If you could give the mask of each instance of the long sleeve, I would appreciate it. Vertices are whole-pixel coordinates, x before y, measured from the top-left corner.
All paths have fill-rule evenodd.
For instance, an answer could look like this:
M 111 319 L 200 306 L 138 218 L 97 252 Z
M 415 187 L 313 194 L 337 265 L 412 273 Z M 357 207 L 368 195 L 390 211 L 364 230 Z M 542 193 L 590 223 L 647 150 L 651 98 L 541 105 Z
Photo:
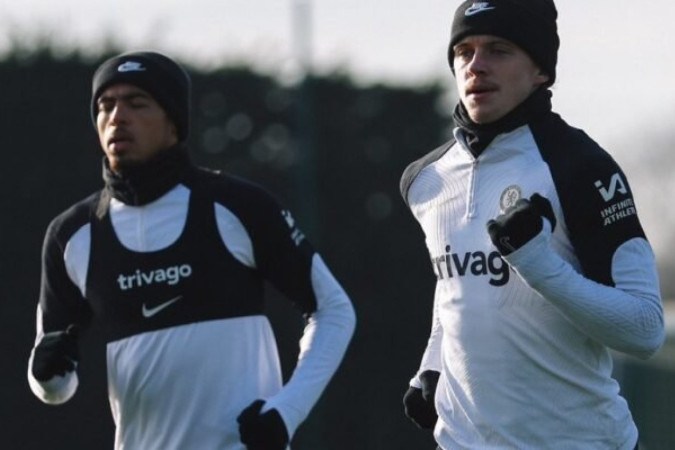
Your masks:
M 291 436 L 308 415 L 340 364 L 354 331 L 356 319 L 350 300 L 321 257 L 313 248 L 297 225 L 290 212 L 282 208 L 274 198 L 263 190 L 253 188 L 247 191 L 247 196 L 222 200 L 229 207 L 229 211 L 217 204 L 216 208 L 221 236 L 229 249 L 241 263 L 255 269 L 297 307 L 307 320 L 300 343 L 300 351 L 296 366 L 289 380 L 278 393 L 267 399 L 264 410 L 276 408 L 282 417 Z
M 546 227 L 541 233 L 526 245 L 506 257 L 509 263 L 531 287 L 553 304 L 572 322 L 587 335 L 613 349 L 641 358 L 647 358 L 655 353 L 663 343 L 665 336 L 662 306 L 659 291 L 658 277 L 653 253 L 647 241 L 642 238 L 635 238 L 624 243 L 616 251 L 613 257 L 611 272 L 616 286 L 607 286 L 585 278 L 553 251 L 549 245 L 551 231 Z
M 312 284 L 317 300 L 317 310 L 309 317 L 300 342 L 300 351 L 296 367 L 289 381 L 279 393 L 267 401 L 266 409 L 276 408 L 280 412 L 291 436 L 308 415 L 340 364 L 354 331 L 356 320 L 354 310 L 345 292 L 333 276 L 319 255 L 314 255 L 312 267 Z
M 42 253 L 42 268 L 40 297 L 36 312 L 36 337 L 34 346 L 37 346 L 45 333 L 64 330 L 71 324 L 76 324 L 82 328 L 87 326 L 91 317 L 91 313 L 78 288 L 70 278 L 65 260 L 70 244 L 81 236 L 88 233 L 88 229 L 83 224 L 86 217 L 86 202 L 81 202 L 52 221 L 46 232 Z M 78 379 L 76 370 L 62 377 L 58 375 L 43 383 L 35 379 L 32 372 L 34 357 L 34 347 L 29 356 L 27 376 L 31 391 L 42 401 L 49 404 L 60 404 L 69 400 L 78 388 Z

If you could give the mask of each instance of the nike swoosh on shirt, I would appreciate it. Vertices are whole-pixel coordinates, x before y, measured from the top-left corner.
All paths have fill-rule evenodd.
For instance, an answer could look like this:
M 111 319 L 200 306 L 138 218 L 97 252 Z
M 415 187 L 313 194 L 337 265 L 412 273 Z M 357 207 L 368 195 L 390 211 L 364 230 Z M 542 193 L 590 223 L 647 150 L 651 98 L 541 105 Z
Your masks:
M 170 306 L 174 303 L 178 301 L 182 298 L 182 294 L 158 305 L 151 308 L 148 308 L 144 302 L 142 309 L 142 314 L 145 318 L 149 318 L 154 316 L 166 308 Z

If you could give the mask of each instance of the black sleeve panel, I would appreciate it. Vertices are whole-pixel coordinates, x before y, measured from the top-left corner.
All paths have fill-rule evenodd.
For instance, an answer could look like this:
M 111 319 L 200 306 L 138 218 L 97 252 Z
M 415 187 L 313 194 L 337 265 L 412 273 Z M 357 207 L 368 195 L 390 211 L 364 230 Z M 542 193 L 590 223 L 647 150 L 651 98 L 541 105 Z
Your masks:
M 568 126 L 557 114 L 552 114 L 530 126 L 543 158 L 549 166 L 573 246 L 585 276 L 597 282 L 614 287 L 611 269 L 612 257 L 619 246 L 632 238 L 646 238 L 638 217 L 633 196 L 624 173 L 610 155 L 582 131 Z
M 76 204 L 55 218 L 48 227 L 43 244 L 42 255 L 42 266 L 40 296 L 39 300 L 42 311 L 43 328 L 45 332 L 64 330 L 71 324 L 75 324 L 82 328 L 86 328 L 91 321 L 92 313 L 87 302 L 82 296 L 78 288 L 69 277 L 65 266 L 64 255 L 66 245 L 76 231 L 88 223 L 96 195 Z
M 288 210 L 284 209 L 276 199 L 265 189 L 251 182 L 228 175 L 208 174 L 209 183 L 216 202 L 231 210 L 239 219 L 247 230 L 251 239 L 257 268 L 265 279 L 272 283 L 277 289 L 285 295 L 305 314 L 310 314 L 317 310 L 317 302 L 311 280 L 312 259 L 315 251 L 298 227 Z
M 417 176 L 425 167 L 441 158 L 452 146 L 456 141 L 452 139 L 428 153 L 421 158 L 409 164 L 403 172 L 400 182 L 400 191 L 405 203 L 409 206 L 408 197 L 408 192 L 410 187 Z

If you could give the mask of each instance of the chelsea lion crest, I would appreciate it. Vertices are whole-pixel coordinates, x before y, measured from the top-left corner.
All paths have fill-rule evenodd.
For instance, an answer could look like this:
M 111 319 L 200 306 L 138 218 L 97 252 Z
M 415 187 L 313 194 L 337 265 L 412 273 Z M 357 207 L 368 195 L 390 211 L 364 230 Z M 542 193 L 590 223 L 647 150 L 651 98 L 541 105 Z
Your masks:
M 502 213 L 506 211 L 509 208 L 515 205 L 515 204 L 522 196 L 522 192 L 520 187 L 516 185 L 511 185 L 505 189 L 502 193 L 500 197 L 500 209 Z

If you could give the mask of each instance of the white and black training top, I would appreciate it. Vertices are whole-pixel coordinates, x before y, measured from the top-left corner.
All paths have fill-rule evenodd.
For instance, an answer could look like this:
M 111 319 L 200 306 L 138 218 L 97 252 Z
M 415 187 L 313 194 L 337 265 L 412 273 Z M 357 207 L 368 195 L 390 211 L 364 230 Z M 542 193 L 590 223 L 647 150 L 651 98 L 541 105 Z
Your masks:
M 106 338 L 109 400 L 116 426 L 115 449 L 214 449 L 243 450 L 235 418 L 255 399 L 266 399 L 265 409 L 277 408 L 291 436 L 306 417 L 340 363 L 354 330 L 354 312 L 348 297 L 286 211 L 263 189 L 236 178 L 195 169 L 195 175 L 145 206 L 132 206 L 104 197 L 101 209 L 99 192 L 59 215 L 49 226 L 44 244 L 42 289 L 37 314 L 37 343 L 45 332 L 65 329 L 71 322 L 86 325 L 93 316 L 95 326 L 103 326 Z M 307 318 L 296 368 L 287 384 L 283 387 L 278 354 L 270 323 L 263 314 L 263 287 L 266 279 L 294 302 Z M 41 383 L 34 379 L 29 368 L 29 382 L 34 393 L 46 403 L 59 404 L 71 398 L 79 384 L 76 372 Z
M 638 433 L 617 382 L 613 380 L 610 348 L 640 357 L 650 356 L 664 340 L 662 309 L 654 255 L 641 227 L 627 179 L 613 159 L 584 133 L 567 125 L 559 116 L 550 111 L 529 124 L 498 135 L 477 158 L 472 155 L 462 128 L 454 130 L 454 139 L 407 167 L 401 182 L 402 194 L 423 231 L 437 281 L 431 334 L 417 375 L 410 384 L 421 388 L 419 374 L 427 369 L 441 372 L 435 399 L 439 417 L 434 433 L 442 449 L 633 449 Z M 486 223 L 521 198 L 528 198 L 537 192 L 551 201 L 558 224 L 552 234 L 548 224 L 533 240 L 503 259 L 486 232 Z

